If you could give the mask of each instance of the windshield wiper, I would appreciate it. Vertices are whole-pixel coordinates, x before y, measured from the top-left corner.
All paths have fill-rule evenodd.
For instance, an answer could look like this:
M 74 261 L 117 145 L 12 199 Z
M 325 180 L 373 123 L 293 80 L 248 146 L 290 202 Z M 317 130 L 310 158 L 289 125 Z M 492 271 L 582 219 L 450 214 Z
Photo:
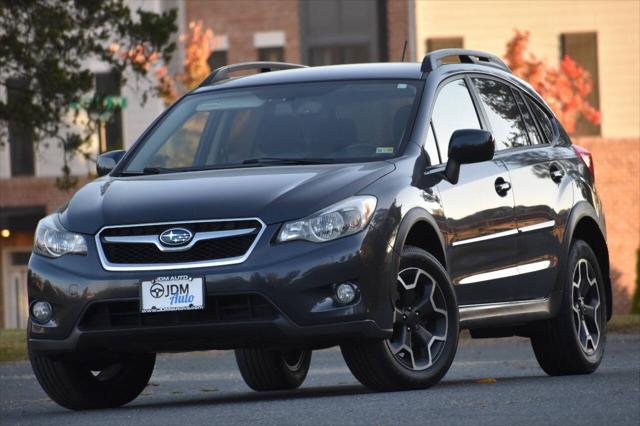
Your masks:
M 292 158 L 262 157 L 244 160 L 241 164 L 234 164 L 214 166 L 199 166 L 175 168 L 153 167 L 146 167 L 141 171 L 124 171 L 119 174 L 121 176 L 137 176 L 184 172 L 211 170 L 235 168 L 245 165 L 253 165 L 258 166 L 271 164 L 275 165 L 279 164 L 288 165 L 330 164 L 336 161 L 329 159 L 314 159 Z
M 243 161 L 242 164 L 291 164 L 295 165 L 316 164 L 330 164 L 335 162 L 330 159 L 317 159 L 311 158 L 307 159 L 303 158 L 290 158 L 268 157 L 262 157 L 258 158 L 254 158 L 248 159 Z
M 149 175 L 167 173 L 182 171 L 179 169 L 175 169 L 159 167 L 146 167 L 141 171 L 124 171 L 119 174 L 121 176 L 134 176 Z

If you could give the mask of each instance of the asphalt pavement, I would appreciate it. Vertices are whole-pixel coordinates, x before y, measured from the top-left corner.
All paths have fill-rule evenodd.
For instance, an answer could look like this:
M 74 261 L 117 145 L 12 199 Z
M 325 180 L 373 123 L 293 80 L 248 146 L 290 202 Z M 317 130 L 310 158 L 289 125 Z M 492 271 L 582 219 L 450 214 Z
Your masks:
M 37 383 L 28 362 L 0 364 L 0 425 L 70 425 L 105 424 L 115 425 L 266 424 L 270 425 L 371 424 L 411 425 L 416 424 L 493 425 L 543 424 L 548 425 L 640 425 L 640 335 L 609 335 L 605 357 L 598 371 L 590 376 L 548 377 L 538 366 L 528 341 L 523 339 L 462 340 L 453 366 L 441 384 L 427 390 L 386 393 L 374 393 L 361 386 L 350 373 L 337 349 L 314 352 L 310 372 L 303 386 L 295 391 L 255 393 L 243 383 L 231 352 L 215 352 L 161 355 L 150 384 L 139 398 L 126 406 L 116 409 L 82 412 L 67 411 L 50 401 Z

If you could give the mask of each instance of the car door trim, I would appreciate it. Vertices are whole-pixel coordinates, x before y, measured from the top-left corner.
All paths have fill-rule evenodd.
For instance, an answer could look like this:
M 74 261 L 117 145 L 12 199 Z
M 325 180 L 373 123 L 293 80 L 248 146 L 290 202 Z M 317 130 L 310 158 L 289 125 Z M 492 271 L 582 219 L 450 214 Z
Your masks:
M 551 265 L 551 260 L 543 260 L 526 264 L 509 267 L 497 270 L 468 276 L 460 280 L 458 283 L 462 285 L 469 284 L 498 279 L 535 272 L 549 268 Z
M 532 231 L 549 228 L 555 226 L 555 220 L 551 220 L 543 222 L 518 228 L 519 233 L 529 232 Z
M 469 244 L 482 241 L 513 235 L 518 234 L 518 229 L 509 229 L 511 230 L 503 231 L 478 237 L 471 238 L 463 240 L 455 241 L 451 244 L 454 246 Z
M 468 244 L 477 242 L 484 241 L 491 239 L 504 237 L 521 233 L 529 232 L 537 230 L 544 229 L 555 226 L 555 221 L 553 220 L 543 222 L 518 228 L 486 235 L 452 242 L 452 246 L 456 246 Z

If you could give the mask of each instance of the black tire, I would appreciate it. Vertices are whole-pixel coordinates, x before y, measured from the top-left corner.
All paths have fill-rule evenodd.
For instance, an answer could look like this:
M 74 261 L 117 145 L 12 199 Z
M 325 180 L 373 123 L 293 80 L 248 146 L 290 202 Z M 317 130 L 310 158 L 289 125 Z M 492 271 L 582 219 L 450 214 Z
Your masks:
M 440 293 L 439 302 L 446 305 L 446 315 L 442 313 L 437 314 L 445 319 L 446 327 L 437 356 L 430 351 L 435 345 L 434 337 L 436 333 L 431 334 L 432 339 L 424 346 L 416 345 L 416 351 L 427 351 L 429 362 L 418 369 L 417 357 L 412 346 L 410 352 L 402 353 L 404 345 L 394 354 L 397 348 L 392 344 L 394 337 L 388 340 L 355 342 L 341 346 L 343 356 L 353 375 L 365 386 L 376 391 L 391 391 L 430 387 L 439 382 L 447 372 L 452 363 L 457 349 L 459 330 L 458 308 L 455 293 L 447 272 L 434 256 L 419 248 L 407 245 L 403 251 L 399 271 L 399 276 L 405 271 L 409 271 L 413 268 L 422 270 L 432 277 L 431 283 L 435 283 L 434 290 L 423 290 L 431 292 L 429 297 L 434 306 L 427 309 L 436 309 L 434 294 L 436 286 Z M 405 338 L 399 335 L 400 342 L 418 342 L 416 335 L 421 326 L 426 327 L 428 319 L 421 318 L 425 323 L 416 323 L 406 328 Z M 400 316 L 400 311 L 405 312 L 404 307 L 394 316 L 394 335 L 404 333 L 406 316 Z M 403 303 L 401 294 L 395 307 Z M 401 290 L 399 277 L 398 283 L 392 287 Z M 417 290 L 418 275 L 413 284 Z M 417 303 L 413 312 L 419 311 Z M 414 295 L 412 304 L 419 296 Z
M 50 398 L 63 407 L 74 410 L 109 408 L 121 406 L 133 400 L 143 391 L 151 376 L 155 365 L 155 354 L 126 355 L 121 358 L 118 362 L 103 366 L 99 373 L 94 374 L 91 369 L 81 362 L 53 358 L 48 356 L 38 355 L 29 351 L 30 361 L 37 380 Z
M 607 303 L 603 277 L 596 257 L 590 246 L 582 240 L 576 240 L 572 244 L 568 258 L 560 309 L 556 317 L 543 323 L 534 333 L 531 339 L 532 346 L 536 357 L 542 369 L 551 376 L 585 374 L 593 373 L 598 367 L 603 357 L 606 342 L 607 330 Z M 589 286 L 589 293 L 581 298 L 575 296 L 582 295 L 580 288 L 574 286 L 577 271 L 583 275 L 585 266 L 592 271 L 591 282 L 594 277 L 598 283 Z M 594 330 L 591 314 L 599 328 L 597 339 L 588 332 L 590 327 Z M 595 305 L 595 293 L 597 289 L 598 307 L 593 309 L 594 314 L 589 313 L 593 310 L 585 307 Z M 591 341 L 584 338 L 585 334 L 591 336 Z M 583 268 L 582 273 L 577 270 L 577 266 Z M 582 334 L 578 330 L 578 326 L 582 327 Z M 583 346 L 585 339 L 587 344 Z
M 253 390 L 260 391 L 290 390 L 298 388 L 304 381 L 309 369 L 311 358 L 311 350 L 294 350 L 284 351 L 248 348 L 235 350 L 235 356 L 241 374 L 246 384 Z

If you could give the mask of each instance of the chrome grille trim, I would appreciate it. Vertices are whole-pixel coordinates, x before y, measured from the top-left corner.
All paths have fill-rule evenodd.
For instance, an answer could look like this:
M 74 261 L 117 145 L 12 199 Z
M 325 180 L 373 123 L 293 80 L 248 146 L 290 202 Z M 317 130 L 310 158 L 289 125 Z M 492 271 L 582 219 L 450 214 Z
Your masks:
M 106 236 L 101 238 L 102 241 L 109 243 L 116 243 L 141 244 L 139 243 L 153 244 L 161 251 L 165 252 L 186 251 L 192 248 L 197 242 L 202 240 L 222 238 L 244 235 L 254 232 L 257 228 L 246 228 L 248 229 L 243 229 L 224 231 L 219 231 L 201 232 L 195 233 L 193 237 L 189 243 L 183 246 L 172 247 L 170 246 L 163 246 L 159 240 L 159 236 L 154 234 L 150 235 L 120 236 Z
M 266 224 L 260 219 L 255 217 L 253 218 L 217 219 L 207 220 L 180 221 L 145 223 L 122 225 L 105 226 L 98 231 L 94 238 L 101 265 L 106 271 L 155 271 L 184 269 L 221 266 L 243 263 L 250 255 L 259 241 L 266 228 Z M 109 262 L 104 252 L 100 235 L 104 230 L 111 229 L 133 227 L 163 225 L 176 225 L 198 223 L 231 222 L 237 221 L 256 221 L 260 223 L 261 227 L 252 244 L 244 255 L 231 258 L 179 263 L 130 264 L 116 264 Z M 102 238 L 105 242 L 132 243 L 153 243 L 161 250 L 167 252 L 189 250 L 196 242 L 196 236 L 200 236 L 197 241 L 209 239 L 245 235 L 255 231 L 255 227 L 235 230 L 203 232 L 196 233 L 190 243 L 183 247 L 176 247 L 181 250 L 167 247 L 160 247 L 158 235 L 122 236 L 109 236 Z M 141 241 L 139 237 L 144 237 L 145 241 Z

